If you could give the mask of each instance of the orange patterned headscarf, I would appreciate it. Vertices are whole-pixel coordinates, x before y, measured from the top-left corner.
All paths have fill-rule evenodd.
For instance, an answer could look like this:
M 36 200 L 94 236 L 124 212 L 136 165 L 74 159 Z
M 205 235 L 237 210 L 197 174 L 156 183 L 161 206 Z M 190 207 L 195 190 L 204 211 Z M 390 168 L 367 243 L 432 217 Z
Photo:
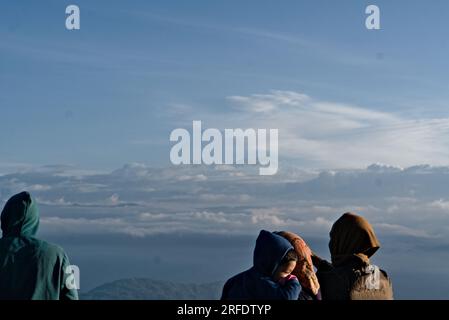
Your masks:
M 315 295 L 318 293 L 320 286 L 314 270 L 311 255 L 312 257 L 312 252 L 306 243 L 301 237 L 294 233 L 285 231 L 278 232 L 278 234 L 287 239 L 291 243 L 295 250 L 298 256 L 298 260 L 295 268 L 292 274 L 296 276 L 302 286 L 308 289 Z

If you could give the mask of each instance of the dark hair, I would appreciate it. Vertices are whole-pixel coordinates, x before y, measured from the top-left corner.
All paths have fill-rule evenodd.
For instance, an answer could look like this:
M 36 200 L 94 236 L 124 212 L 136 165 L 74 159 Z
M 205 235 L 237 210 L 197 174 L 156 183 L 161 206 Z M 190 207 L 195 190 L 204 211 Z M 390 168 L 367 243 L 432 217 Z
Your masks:
M 294 249 L 290 249 L 285 255 L 281 261 L 280 265 L 283 265 L 289 262 L 294 261 L 298 261 L 298 256 L 295 250 Z

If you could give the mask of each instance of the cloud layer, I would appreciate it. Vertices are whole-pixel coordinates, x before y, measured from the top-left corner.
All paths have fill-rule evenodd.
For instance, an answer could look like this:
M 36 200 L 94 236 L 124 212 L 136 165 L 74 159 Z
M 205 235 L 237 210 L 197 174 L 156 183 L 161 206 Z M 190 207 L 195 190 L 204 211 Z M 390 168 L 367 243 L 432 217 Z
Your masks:
M 261 228 L 294 230 L 305 235 L 326 237 L 334 220 L 345 211 L 355 211 L 366 216 L 381 234 L 410 236 L 418 238 L 449 239 L 449 201 L 445 188 L 449 183 L 449 167 L 418 166 L 403 168 L 381 165 L 372 165 L 365 169 L 313 172 L 282 165 L 279 175 L 271 177 L 259 177 L 255 168 L 226 166 L 208 167 L 201 166 L 158 168 L 152 168 L 142 164 L 129 164 L 110 173 L 87 173 L 67 167 L 46 167 L 0 176 L 1 196 L 2 203 L 11 195 L 22 190 L 29 190 L 36 197 L 41 209 L 42 233 L 55 235 L 74 234 L 122 234 L 140 237 L 169 233 L 229 234 L 242 235 L 256 232 Z

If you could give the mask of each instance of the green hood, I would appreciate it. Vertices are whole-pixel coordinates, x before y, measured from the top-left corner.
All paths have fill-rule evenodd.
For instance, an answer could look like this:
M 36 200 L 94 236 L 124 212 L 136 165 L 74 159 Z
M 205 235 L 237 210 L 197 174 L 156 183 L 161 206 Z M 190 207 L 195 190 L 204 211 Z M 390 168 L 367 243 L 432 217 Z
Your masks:
M 70 275 L 66 270 L 70 265 L 70 261 L 62 248 L 37 238 L 35 236 L 39 226 L 39 215 L 36 203 L 28 192 L 23 192 L 14 196 L 7 201 L 1 214 L 1 228 L 4 236 L 0 239 L 0 300 L 27 300 L 32 299 L 39 300 L 78 299 L 77 290 L 66 285 Z
M 1 228 L 3 233 L 3 237 L 14 237 L 18 236 L 33 237 L 36 235 L 39 225 L 39 212 L 35 201 L 28 192 L 23 192 L 14 196 L 8 200 L 1 214 Z

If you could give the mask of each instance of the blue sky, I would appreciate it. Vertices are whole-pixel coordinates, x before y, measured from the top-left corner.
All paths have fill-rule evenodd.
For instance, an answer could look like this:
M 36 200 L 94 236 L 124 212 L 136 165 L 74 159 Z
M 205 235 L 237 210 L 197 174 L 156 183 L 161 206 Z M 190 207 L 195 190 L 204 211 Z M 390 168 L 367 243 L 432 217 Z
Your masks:
M 0 13 L 0 102 L 1 113 L 0 140 L 3 164 L 73 164 L 88 168 L 111 169 L 135 161 L 158 165 L 168 164 L 169 146 L 168 134 L 181 123 L 188 123 L 195 118 L 216 120 L 226 118 L 231 108 L 228 97 L 267 94 L 275 90 L 305 94 L 316 100 L 348 105 L 400 116 L 403 121 L 427 118 L 445 119 L 449 92 L 447 27 L 445 14 L 449 9 L 448 1 L 433 1 L 430 7 L 423 1 L 347 1 L 343 2 L 323 1 L 192 1 L 126 1 L 81 1 L 10 1 L 2 2 Z M 381 31 L 369 31 L 364 28 L 365 7 L 373 2 L 381 8 Z M 65 7 L 72 3 L 79 5 L 81 12 L 81 31 L 65 30 Z M 316 157 L 301 154 L 294 159 L 298 165 L 310 165 Z M 415 160 L 432 163 L 433 155 Z M 233 124 L 233 115 L 229 115 L 229 125 Z

